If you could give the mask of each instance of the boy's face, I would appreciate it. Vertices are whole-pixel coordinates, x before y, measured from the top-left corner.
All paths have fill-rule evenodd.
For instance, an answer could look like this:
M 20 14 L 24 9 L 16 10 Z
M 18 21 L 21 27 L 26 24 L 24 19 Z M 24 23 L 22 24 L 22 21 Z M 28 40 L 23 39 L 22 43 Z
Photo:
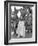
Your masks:
M 18 18 L 22 17 L 21 16 L 21 12 L 19 10 L 17 14 Z

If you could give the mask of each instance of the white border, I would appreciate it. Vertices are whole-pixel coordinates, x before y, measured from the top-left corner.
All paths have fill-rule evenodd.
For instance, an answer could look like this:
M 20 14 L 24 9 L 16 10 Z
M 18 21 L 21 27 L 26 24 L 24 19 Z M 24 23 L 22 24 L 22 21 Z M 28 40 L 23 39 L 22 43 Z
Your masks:
M 8 43 L 20 42 L 30 42 L 35 41 L 35 5 L 32 7 L 33 11 L 32 13 L 34 14 L 32 15 L 33 21 L 32 20 L 33 25 L 32 27 L 33 31 L 32 38 L 26 38 L 14 39 L 14 38 L 8 41 Z M 10 2 L 8 5 L 10 6 Z M 9 7 L 8 6 L 8 8 L 9 8 Z M 9 11 L 8 12 L 9 14 Z

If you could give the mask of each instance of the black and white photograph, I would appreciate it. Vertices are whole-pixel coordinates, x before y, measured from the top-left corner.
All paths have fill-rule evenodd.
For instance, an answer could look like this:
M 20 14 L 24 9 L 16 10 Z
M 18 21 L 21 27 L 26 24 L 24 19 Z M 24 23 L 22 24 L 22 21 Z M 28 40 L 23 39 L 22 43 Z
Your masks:
M 6 2 L 5 0 L 4 5 L 4 7 L 5 11 L 4 9 L 5 13 L 4 17 L 5 19 L 5 29 L 4 33 L 5 31 L 4 38 L 5 38 L 4 41 L 5 44 L 11 44 L 12 42 L 12 44 L 16 43 L 14 44 L 25 43 L 37 43 L 37 18 L 36 20 L 37 16 L 37 2 L 28 2 L 16 1 L 17 2 L 13 1 L 8 1 Z

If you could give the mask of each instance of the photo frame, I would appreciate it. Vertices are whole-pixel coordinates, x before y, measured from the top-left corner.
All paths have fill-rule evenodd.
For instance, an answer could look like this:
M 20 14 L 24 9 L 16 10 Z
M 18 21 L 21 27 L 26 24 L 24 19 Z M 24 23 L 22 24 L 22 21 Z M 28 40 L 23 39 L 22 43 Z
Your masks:
M 4 4 L 4 44 L 8 45 L 9 44 L 27 44 L 30 43 L 28 44 L 33 43 L 37 43 L 37 2 L 23 1 L 5 1 Z

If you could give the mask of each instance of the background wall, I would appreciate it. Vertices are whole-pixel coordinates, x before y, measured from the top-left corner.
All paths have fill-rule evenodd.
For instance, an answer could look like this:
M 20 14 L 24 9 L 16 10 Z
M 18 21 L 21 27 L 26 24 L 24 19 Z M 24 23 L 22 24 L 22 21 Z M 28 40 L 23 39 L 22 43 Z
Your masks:
M 0 0 L 0 46 L 5 46 L 4 43 L 4 0 Z M 16 46 L 38 46 L 38 42 L 37 44 L 27 44 L 17 45 L 13 45 Z M 37 14 L 37 42 L 38 40 L 38 13 Z M 38 0 L 22 0 L 23 1 L 37 1 L 37 9 L 38 7 Z M 18 0 L 19 2 L 20 0 Z M 37 11 L 38 12 L 38 8 Z M 10 44 L 9 46 L 11 46 Z M 16 1 L 17 1 L 17 0 L 16 0 Z

